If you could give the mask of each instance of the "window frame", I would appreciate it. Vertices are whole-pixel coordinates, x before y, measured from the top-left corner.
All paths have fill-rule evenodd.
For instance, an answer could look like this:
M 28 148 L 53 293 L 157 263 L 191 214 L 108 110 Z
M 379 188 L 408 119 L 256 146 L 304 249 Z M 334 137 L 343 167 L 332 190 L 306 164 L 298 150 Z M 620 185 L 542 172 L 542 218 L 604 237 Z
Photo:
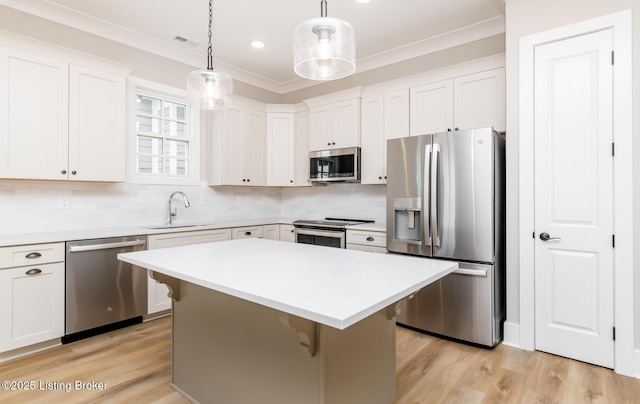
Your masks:
M 200 185 L 201 181 L 200 159 L 201 151 L 200 115 L 199 110 L 192 108 L 187 99 L 186 91 L 158 83 L 136 78 L 127 78 L 127 124 L 126 183 L 169 185 Z M 138 163 L 138 134 L 136 129 L 137 115 L 137 98 L 138 94 L 171 102 L 186 105 L 187 118 L 185 122 L 189 133 L 189 157 L 189 175 L 151 174 L 137 173 Z

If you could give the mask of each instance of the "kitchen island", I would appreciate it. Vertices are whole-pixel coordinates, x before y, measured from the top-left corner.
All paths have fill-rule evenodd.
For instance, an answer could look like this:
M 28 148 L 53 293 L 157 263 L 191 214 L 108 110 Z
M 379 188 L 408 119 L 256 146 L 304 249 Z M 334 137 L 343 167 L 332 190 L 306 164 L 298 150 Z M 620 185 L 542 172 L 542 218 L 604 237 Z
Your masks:
M 172 353 L 172 386 L 193 402 L 232 403 L 391 403 L 395 396 L 395 319 L 397 302 L 456 269 L 457 263 L 408 256 L 371 254 L 364 252 L 259 239 L 244 239 L 121 254 L 119 259 L 151 270 L 153 278 L 168 285 L 173 302 Z

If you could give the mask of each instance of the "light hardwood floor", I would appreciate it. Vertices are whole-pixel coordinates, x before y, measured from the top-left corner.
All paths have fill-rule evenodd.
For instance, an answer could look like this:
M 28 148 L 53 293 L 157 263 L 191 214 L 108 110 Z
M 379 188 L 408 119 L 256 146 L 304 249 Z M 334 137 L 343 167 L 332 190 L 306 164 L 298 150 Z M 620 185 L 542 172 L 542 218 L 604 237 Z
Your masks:
M 640 380 L 618 375 L 611 370 L 539 352 L 527 352 L 500 344 L 493 350 L 480 349 L 421 334 L 399 327 L 397 331 L 397 403 L 640 403 Z M 14 391 L 0 390 L 0 403 L 83 403 L 87 402 L 140 403 L 187 403 L 187 401 L 170 387 L 170 318 L 167 317 L 55 348 L 0 364 L 0 381 L 36 382 L 36 391 Z M 106 383 L 105 390 L 75 390 L 75 381 Z M 66 393 L 64 383 L 71 383 L 71 391 Z M 55 390 L 46 390 L 47 384 Z

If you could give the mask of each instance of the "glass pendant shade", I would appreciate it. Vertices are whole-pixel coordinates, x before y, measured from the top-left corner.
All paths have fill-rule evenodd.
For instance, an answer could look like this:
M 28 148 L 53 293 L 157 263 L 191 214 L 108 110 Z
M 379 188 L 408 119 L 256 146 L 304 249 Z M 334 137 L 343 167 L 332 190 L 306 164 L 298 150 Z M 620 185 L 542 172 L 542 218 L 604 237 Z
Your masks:
M 302 22 L 296 29 L 294 33 L 294 70 L 299 76 L 313 80 L 329 80 L 343 78 L 355 72 L 355 43 L 353 27 L 347 22 L 336 18 L 324 17 L 319 17 Z
M 233 91 L 233 80 L 229 75 L 212 70 L 207 69 L 205 70 L 199 70 L 191 72 L 188 77 L 187 88 L 189 101 L 196 108 L 207 110 L 218 110 L 231 103 Z

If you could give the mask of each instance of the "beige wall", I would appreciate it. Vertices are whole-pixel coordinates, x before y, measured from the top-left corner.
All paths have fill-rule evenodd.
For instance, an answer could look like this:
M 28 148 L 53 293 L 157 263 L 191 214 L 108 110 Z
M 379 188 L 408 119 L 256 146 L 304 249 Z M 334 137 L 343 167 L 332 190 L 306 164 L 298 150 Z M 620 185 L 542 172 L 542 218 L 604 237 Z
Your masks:
M 634 139 L 640 139 L 640 0 L 506 0 L 507 106 L 507 289 L 507 321 L 519 324 L 519 297 L 518 236 L 519 232 L 518 223 L 518 123 L 519 41 L 522 37 L 623 10 L 632 9 L 633 15 L 633 103 Z M 636 254 L 640 254 L 640 174 L 635 164 L 634 173 L 634 233 Z M 636 263 L 634 269 L 636 282 L 634 290 L 635 302 L 628 302 L 635 306 L 635 346 L 640 348 L 640 269 Z M 633 143 L 633 154 L 640 159 L 640 141 Z M 640 262 L 636 256 L 634 262 Z

